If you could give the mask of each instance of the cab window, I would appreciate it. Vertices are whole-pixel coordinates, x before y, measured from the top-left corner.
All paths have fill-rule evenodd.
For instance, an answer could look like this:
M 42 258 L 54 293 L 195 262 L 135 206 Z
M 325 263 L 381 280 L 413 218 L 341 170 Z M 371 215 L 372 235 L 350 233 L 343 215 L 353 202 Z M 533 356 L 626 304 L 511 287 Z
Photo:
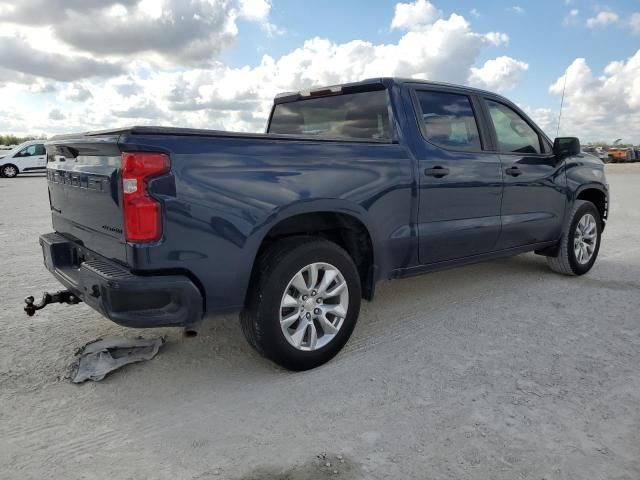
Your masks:
M 516 112 L 511 108 L 501 103 L 490 100 L 486 100 L 486 102 L 490 115 L 496 133 L 498 145 L 498 150 L 502 152 L 538 154 L 542 152 L 540 138 L 536 131 Z
M 45 149 L 44 144 L 37 144 L 36 146 L 35 155 L 39 155 L 38 156 L 47 154 Z
M 275 105 L 267 133 L 338 137 L 369 140 L 389 140 L 391 136 L 390 122 L 388 108 L 388 98 L 386 90 L 376 90 L 363 92 L 307 99 L 284 103 Z
M 457 150 L 463 150 L 478 151 L 482 149 L 477 123 L 469 97 L 463 94 L 429 91 L 417 91 L 416 93 L 421 112 L 420 117 L 421 127 L 427 139 L 440 146 Z
M 36 155 L 36 145 L 29 145 L 20 151 L 16 156 L 17 157 L 27 157 Z

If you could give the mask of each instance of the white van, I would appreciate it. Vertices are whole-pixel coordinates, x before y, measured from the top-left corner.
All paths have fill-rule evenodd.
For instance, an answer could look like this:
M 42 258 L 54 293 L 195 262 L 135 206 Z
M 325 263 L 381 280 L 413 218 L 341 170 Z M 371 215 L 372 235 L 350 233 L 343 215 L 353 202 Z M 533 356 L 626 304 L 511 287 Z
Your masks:
M 46 169 L 47 160 L 44 145 L 45 140 L 32 140 L 21 144 L 7 152 L 0 151 L 0 176 L 10 178 L 16 177 L 19 173 L 44 172 Z

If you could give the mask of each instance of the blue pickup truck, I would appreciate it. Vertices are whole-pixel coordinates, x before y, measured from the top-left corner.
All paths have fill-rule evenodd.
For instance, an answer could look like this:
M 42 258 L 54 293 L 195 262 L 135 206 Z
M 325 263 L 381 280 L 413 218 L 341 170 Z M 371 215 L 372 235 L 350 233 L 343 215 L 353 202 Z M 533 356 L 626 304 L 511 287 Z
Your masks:
M 220 312 L 239 311 L 242 328 L 252 347 L 287 369 L 306 370 L 328 361 L 344 346 L 354 329 L 362 299 L 373 300 L 376 282 L 533 251 L 547 257 L 551 269 L 570 276 L 587 273 L 596 260 L 608 210 L 608 187 L 601 160 L 581 152 L 577 137 L 551 139 L 514 104 L 497 94 L 465 87 L 413 80 L 380 78 L 276 96 L 265 134 L 250 134 L 180 128 L 136 127 L 62 136 L 46 144 L 48 185 L 54 232 L 40 236 L 46 266 L 67 290 L 45 296 L 39 304 L 27 298 L 29 314 L 51 302 L 86 303 L 116 323 L 131 327 L 197 326 L 205 316 Z

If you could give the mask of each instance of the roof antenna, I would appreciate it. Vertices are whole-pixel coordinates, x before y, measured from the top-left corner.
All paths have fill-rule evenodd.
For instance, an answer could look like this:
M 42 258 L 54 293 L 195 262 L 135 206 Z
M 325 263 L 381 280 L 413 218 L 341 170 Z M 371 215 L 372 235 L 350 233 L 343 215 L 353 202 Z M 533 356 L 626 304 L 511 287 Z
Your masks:
M 560 125 L 563 107 L 565 94 L 566 87 L 568 74 L 569 69 L 567 69 L 565 73 L 565 76 L 563 89 L 562 93 L 560 109 L 558 119 L 556 137 L 557 138 L 559 134 Z

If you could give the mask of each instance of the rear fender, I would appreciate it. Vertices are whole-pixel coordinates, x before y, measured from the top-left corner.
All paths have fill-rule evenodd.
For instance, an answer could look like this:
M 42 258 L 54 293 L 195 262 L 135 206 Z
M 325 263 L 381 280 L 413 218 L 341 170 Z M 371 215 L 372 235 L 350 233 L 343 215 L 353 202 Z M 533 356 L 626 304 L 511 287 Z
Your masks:
M 318 199 L 320 200 L 302 201 L 287 205 L 274 211 L 260 224 L 254 230 L 247 240 L 246 249 L 252 260 L 251 265 L 255 263 L 261 246 L 269 233 L 274 227 L 289 218 L 300 215 L 319 213 L 335 213 L 350 216 L 359 221 L 368 231 L 372 244 L 374 263 L 374 283 L 380 276 L 380 272 L 386 268 L 381 250 L 379 234 L 367 211 L 360 206 L 348 201 L 337 199 Z M 244 288 L 248 288 L 249 278 Z

